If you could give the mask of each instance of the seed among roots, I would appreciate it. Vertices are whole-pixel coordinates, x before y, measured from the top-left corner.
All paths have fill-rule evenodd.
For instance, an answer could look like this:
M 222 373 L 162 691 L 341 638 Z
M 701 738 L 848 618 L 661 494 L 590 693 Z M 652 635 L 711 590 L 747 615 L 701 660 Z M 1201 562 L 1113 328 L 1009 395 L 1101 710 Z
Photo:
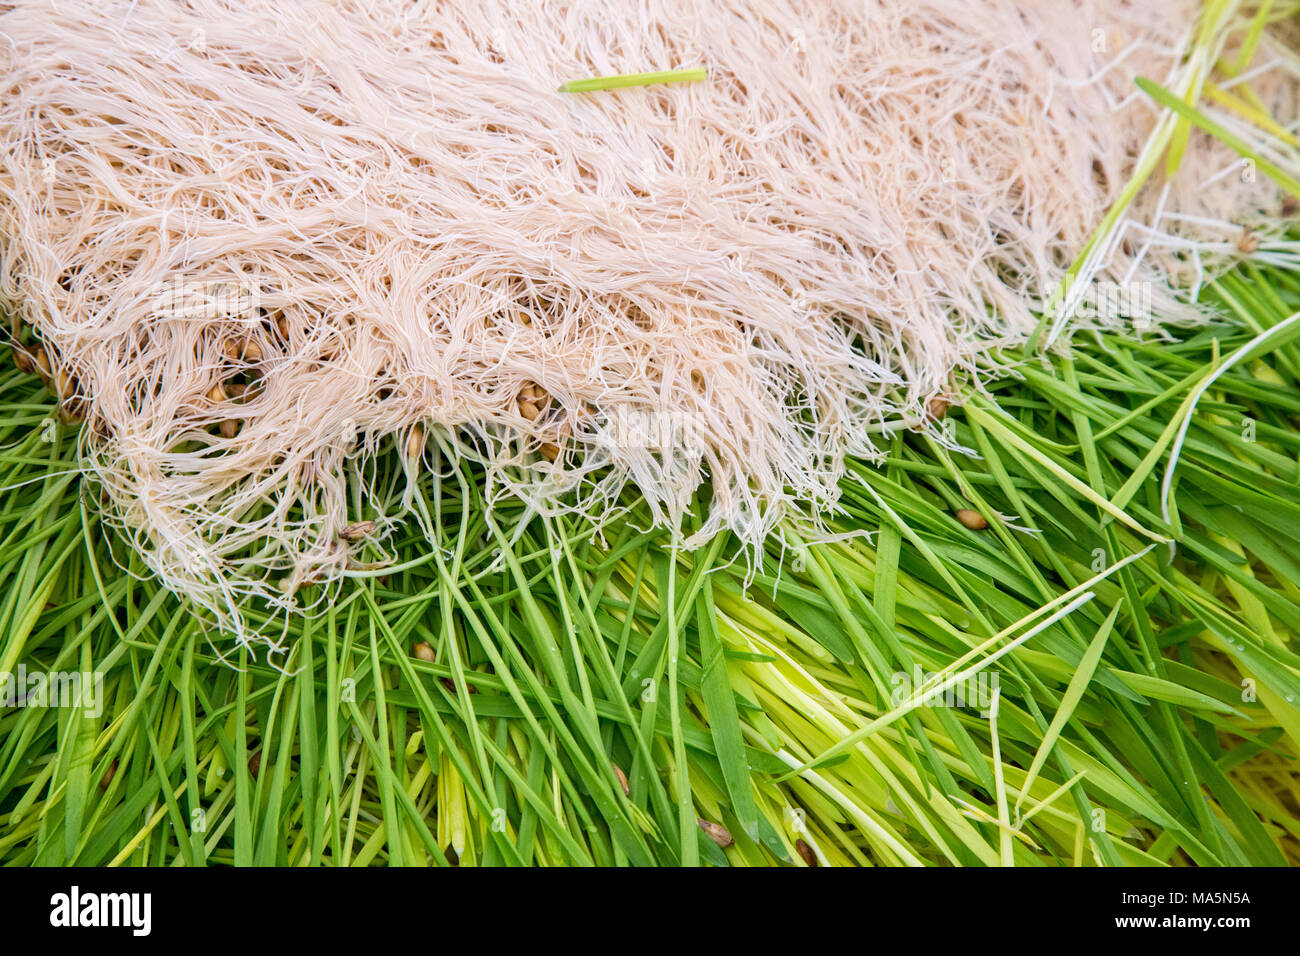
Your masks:
M 219 429 L 221 435 L 227 439 L 233 439 L 237 435 L 239 428 L 239 424 L 237 420 L 231 419 L 225 419 L 220 422 Z
M 223 351 L 227 358 L 233 361 L 242 360 L 253 363 L 260 362 L 263 356 L 263 352 L 258 344 L 251 339 L 236 340 L 232 338 L 225 341 L 223 345 Z
M 550 395 L 543 387 L 533 382 L 526 382 L 521 388 L 518 397 L 521 400 L 526 400 L 532 402 L 540 407 L 544 407 L 549 403 Z
M 562 448 L 555 442 L 544 442 L 540 447 L 540 453 L 550 461 L 555 462 L 558 458 Z M 571 435 L 572 433 L 572 428 L 568 422 L 565 421 L 560 423 L 554 430 L 553 434 L 555 435 L 557 442 Z
M 59 416 L 63 422 L 70 424 L 81 422 L 85 417 L 85 403 L 79 398 L 72 396 L 60 403 Z
M 25 374 L 31 374 L 35 372 L 36 366 L 32 354 L 20 345 L 14 344 L 12 348 L 13 360 L 16 367 Z
M 339 537 L 346 541 L 355 542 L 360 540 L 371 534 L 375 528 L 375 523 L 372 519 L 351 524 L 347 526 L 341 531 Z
M 39 346 L 33 351 L 32 355 L 37 372 L 43 378 L 48 380 L 51 374 L 51 365 L 47 351 L 43 346 Z
M 218 382 L 207 392 L 205 397 L 213 404 L 219 404 L 223 403 L 228 399 L 228 395 L 222 383 Z
M 734 844 L 734 839 L 728 830 L 719 824 L 700 818 L 697 822 L 706 835 L 720 848 L 725 848 Z
M 820 863 L 816 853 L 810 845 L 802 839 L 797 839 L 795 845 L 796 851 L 805 864 L 810 867 L 818 867 Z
M 76 391 L 76 382 L 63 369 L 59 369 L 54 372 L 55 393 L 60 400 L 64 400 L 74 395 Z
M 79 395 L 79 385 L 77 380 L 61 369 L 57 369 L 54 373 L 53 387 L 56 395 L 59 400 L 59 418 L 66 423 L 74 423 L 82 421 L 85 416 L 85 404 Z
M 435 659 L 435 655 L 431 646 L 426 642 L 418 642 L 413 647 L 414 656 L 423 661 L 432 663 Z
M 413 426 L 406 443 L 405 452 L 407 459 L 413 462 L 417 461 L 422 457 L 425 441 L 423 425 L 418 423 Z
M 936 395 L 927 402 L 927 417 L 931 422 L 936 422 L 944 418 L 952 404 L 946 399 Z
M 1293 196 L 1288 195 L 1283 201 L 1281 207 L 1281 212 L 1282 216 L 1287 218 L 1295 216 L 1300 210 L 1300 200 Z
M 971 530 L 982 530 L 988 528 L 988 522 L 982 515 L 975 511 L 970 509 L 961 509 L 955 512 L 955 516 L 962 525 Z
M 526 382 L 521 388 L 517 396 L 516 402 L 519 412 L 527 419 L 531 421 L 536 420 L 550 403 L 551 397 L 547 391 L 535 383 Z
M 616 764 L 611 764 L 613 772 L 621 789 L 625 796 L 630 796 L 630 787 L 627 776 L 622 769 Z
M 1260 243 L 1259 239 L 1249 227 L 1244 227 L 1241 232 L 1236 241 L 1236 246 L 1239 251 L 1246 255 L 1250 255 L 1258 250 Z

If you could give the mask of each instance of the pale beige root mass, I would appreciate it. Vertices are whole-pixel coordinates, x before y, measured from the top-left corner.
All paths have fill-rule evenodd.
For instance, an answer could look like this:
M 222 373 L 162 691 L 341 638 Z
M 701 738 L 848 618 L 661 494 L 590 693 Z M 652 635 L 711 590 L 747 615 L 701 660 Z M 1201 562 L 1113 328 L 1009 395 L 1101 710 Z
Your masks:
M 219 624 L 240 631 L 239 602 L 256 595 L 276 603 L 309 575 L 336 576 L 348 563 L 346 466 L 420 424 L 472 431 L 497 484 L 546 508 L 568 499 L 599 515 L 630 480 L 665 524 L 675 524 L 705 474 L 714 492 L 704 536 L 728 525 L 753 544 L 787 515 L 832 507 L 845 455 L 873 455 L 881 427 L 922 422 L 926 401 L 1035 327 L 1031 307 L 1055 283 L 1123 185 L 1157 114 L 1131 84 L 1134 73 L 1165 79 L 1187 41 L 1197 5 L 1184 0 L 1068 2 L 889 0 L 805 3 L 599 0 L 572 4 L 387 0 L 35 0 L 0 5 L 0 289 L 6 308 L 37 329 L 88 403 L 86 463 L 107 489 L 108 509 L 167 584 L 193 597 Z M 564 79 L 697 65 L 709 68 L 708 82 L 576 95 L 556 92 Z M 1218 207 L 1205 207 L 1199 185 L 1171 197 L 1172 206 L 1225 218 L 1272 203 L 1272 192 L 1219 177 Z M 1179 250 L 1161 242 L 1133 276 L 1158 279 Z M 1119 246 L 1110 272 L 1129 276 L 1132 250 Z

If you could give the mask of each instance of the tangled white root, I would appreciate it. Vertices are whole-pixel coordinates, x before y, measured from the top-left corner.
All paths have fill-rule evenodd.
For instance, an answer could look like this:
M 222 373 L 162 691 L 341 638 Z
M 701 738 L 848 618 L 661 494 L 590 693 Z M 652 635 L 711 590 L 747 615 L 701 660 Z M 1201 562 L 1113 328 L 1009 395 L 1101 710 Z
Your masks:
M 389 435 L 418 445 L 423 427 L 470 430 L 493 479 L 544 510 L 567 504 L 599 515 L 631 480 L 662 523 L 675 527 L 706 477 L 713 496 L 701 537 L 728 526 L 753 545 L 788 515 L 832 508 L 845 455 L 875 455 L 870 435 L 890 423 L 923 424 L 926 401 L 949 390 L 956 370 L 980 371 L 998 346 L 1023 342 L 1036 323 L 1034 314 L 1126 181 L 1157 113 L 1131 78 L 1172 76 L 1196 16 L 1189 0 L 1067 2 L 886 0 L 808 3 L 599 0 L 568 4 L 394 0 L 35 0 L 0 5 L 0 297 L 39 336 L 86 403 L 85 462 L 108 490 L 109 510 L 164 581 L 244 638 L 240 603 L 254 595 L 276 603 L 308 576 L 337 577 L 349 560 L 342 529 L 364 516 L 350 511 L 344 467 Z M 1218 219 L 1271 211 L 1272 191 L 1230 176 L 1206 191 L 1193 174 L 1161 207 Z M 1142 261 L 1122 243 L 1104 274 L 1151 283 L 1157 313 L 1191 318 L 1164 280 L 1185 262 L 1176 243 L 1157 243 Z M 708 82 L 575 95 L 555 91 L 568 78 L 698 65 L 708 67 Z M 1294 108 L 1293 76 L 1259 81 Z M 1200 179 L 1224 155 L 1204 151 Z

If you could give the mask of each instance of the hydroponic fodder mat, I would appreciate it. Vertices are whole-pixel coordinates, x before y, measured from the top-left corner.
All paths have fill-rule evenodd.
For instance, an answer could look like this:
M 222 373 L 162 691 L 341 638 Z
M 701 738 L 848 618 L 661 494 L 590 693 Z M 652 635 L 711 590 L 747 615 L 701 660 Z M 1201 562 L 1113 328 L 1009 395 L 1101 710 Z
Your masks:
M 0 375 L 0 856 L 5 864 L 1277 865 L 1298 857 L 1300 523 L 1295 4 L 942 4 L 449 6 L 417 3 L 61 3 L 0 3 L 0 286 L 17 366 Z

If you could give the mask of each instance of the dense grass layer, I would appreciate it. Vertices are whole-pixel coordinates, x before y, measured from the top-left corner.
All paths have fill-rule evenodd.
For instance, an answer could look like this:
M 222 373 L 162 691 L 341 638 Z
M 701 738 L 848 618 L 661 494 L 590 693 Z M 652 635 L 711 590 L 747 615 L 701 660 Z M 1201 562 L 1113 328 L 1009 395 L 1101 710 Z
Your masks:
M 75 473 L 75 431 L 58 423 L 40 380 L 11 370 L 0 386 L 0 671 L 101 671 L 104 708 L 0 708 L 0 862 L 7 864 L 622 864 L 1286 864 L 1300 859 L 1300 648 L 1300 345 L 1286 337 L 1222 375 L 1197 405 L 1177 469 L 1170 524 L 1161 520 L 1160 481 L 1190 393 L 1225 356 L 1300 309 L 1300 275 L 1243 269 L 1206 290 L 1225 318 L 1173 343 L 1105 337 L 1079 345 L 1073 359 L 1026 360 L 1022 375 L 973 396 L 945 417 L 960 454 L 921 434 L 895 436 L 885 467 L 853 463 L 835 529 L 867 534 L 805 547 L 794 532 L 754 570 L 722 538 L 695 554 L 672 551 L 662 534 L 640 531 L 636 504 L 596 542 L 587 528 L 484 505 L 475 469 L 450 462 L 420 475 L 418 497 L 441 546 L 432 550 L 414 525 L 399 540 L 393 565 L 356 574 L 313 615 L 288 621 L 288 658 L 218 660 L 230 648 L 152 580 L 95 519 L 96 492 Z M 405 488 L 403 466 L 395 453 L 377 462 L 392 513 Z M 736 841 L 723 851 L 697 823 L 721 823 Z M 938 701 L 908 696 L 919 671 L 940 694 Z M 956 705 L 945 685 L 997 695 Z M 972 530 L 955 513 L 974 509 L 989 526 Z

